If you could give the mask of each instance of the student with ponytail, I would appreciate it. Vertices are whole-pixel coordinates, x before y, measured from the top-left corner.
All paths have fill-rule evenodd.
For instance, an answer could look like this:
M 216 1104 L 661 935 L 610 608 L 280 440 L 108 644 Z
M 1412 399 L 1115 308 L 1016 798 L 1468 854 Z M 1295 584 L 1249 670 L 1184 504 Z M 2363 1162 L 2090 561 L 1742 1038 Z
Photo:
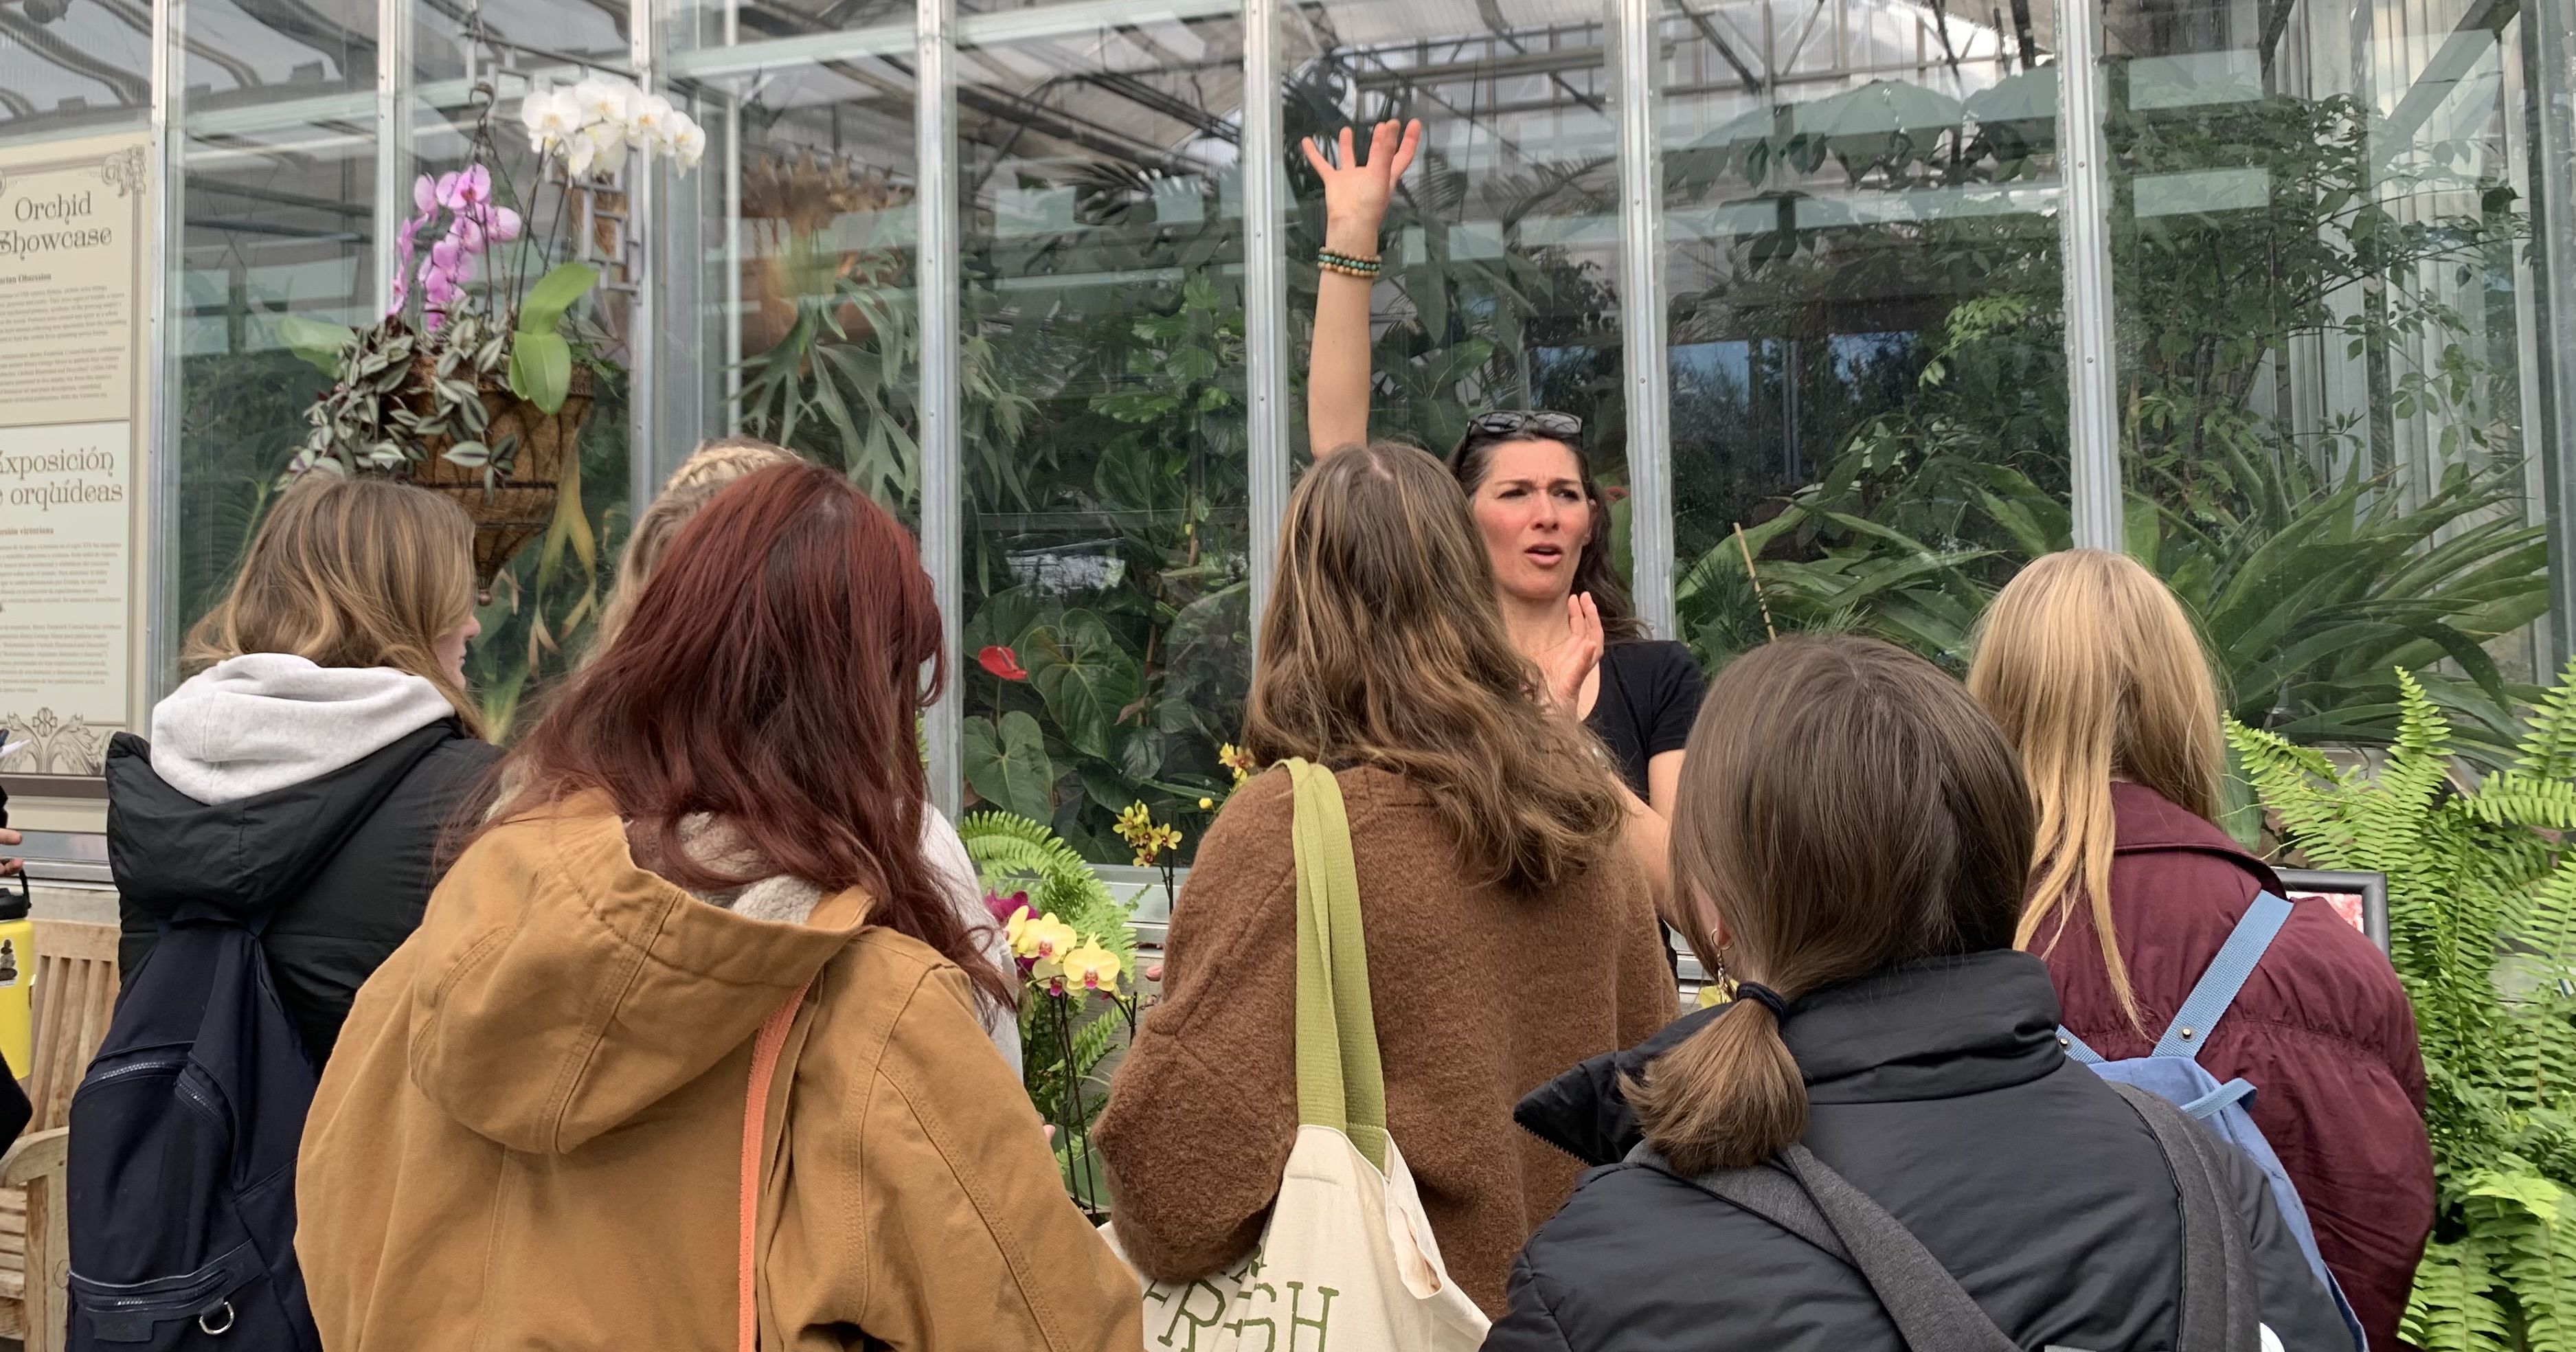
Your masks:
M 1969 684 L 2023 762 L 2037 821 L 2033 885 L 2015 942 L 2047 960 L 2070 1031 L 2109 1060 L 2147 1055 L 2258 894 L 2288 895 L 2272 869 L 2214 825 L 2224 764 L 2218 698 L 2205 654 L 2187 614 L 2162 582 L 2125 555 L 2078 549 L 2038 558 L 2001 591 L 1985 616 Z M 2399 1325 L 2434 1216 L 2434 1170 L 2422 1114 L 2427 1085 L 2410 1004 L 2387 958 L 2323 901 L 2299 901 L 2194 1059 L 2222 1083 L 2241 1078 L 2257 1088 L 2249 1111 L 2301 1196 L 2320 1250 L 2374 1347 L 2397 1347 Z
M 1900 1352 L 1909 1345 L 1861 1272 L 1791 1231 L 1692 1182 L 1708 1171 L 1760 1165 L 1799 1145 L 1901 1223 L 2014 1345 L 2116 1351 L 2178 1346 L 2183 1260 L 2175 1177 L 2143 1119 L 2057 1043 L 2058 1006 L 2043 962 L 2012 947 L 2030 858 L 2034 816 L 2010 747 L 1964 690 L 1929 664 L 1872 639 L 1784 639 L 1737 660 L 1714 685 L 1691 734 L 1673 825 L 1673 878 L 1696 951 L 1715 955 L 1740 983 L 1735 1001 L 1689 1015 L 1633 1050 L 1584 1063 L 1521 1101 L 1523 1127 L 1598 1168 L 1524 1249 L 1486 1352 L 1723 1352 Z M 2250 1159 L 2221 1158 L 2222 1195 L 2245 1234 L 2258 1316 L 2288 1352 L 2351 1348 L 2341 1317 L 2292 1240 Z

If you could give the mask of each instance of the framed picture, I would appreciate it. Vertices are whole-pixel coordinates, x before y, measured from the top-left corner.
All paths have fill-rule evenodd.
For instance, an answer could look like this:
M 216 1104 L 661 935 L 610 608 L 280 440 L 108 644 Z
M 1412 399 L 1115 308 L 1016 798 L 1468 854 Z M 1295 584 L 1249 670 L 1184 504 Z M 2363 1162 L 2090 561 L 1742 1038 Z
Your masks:
M 2291 900 L 2314 898 L 2326 902 L 2385 953 L 2389 951 L 2386 875 L 2368 872 L 2277 869 Z

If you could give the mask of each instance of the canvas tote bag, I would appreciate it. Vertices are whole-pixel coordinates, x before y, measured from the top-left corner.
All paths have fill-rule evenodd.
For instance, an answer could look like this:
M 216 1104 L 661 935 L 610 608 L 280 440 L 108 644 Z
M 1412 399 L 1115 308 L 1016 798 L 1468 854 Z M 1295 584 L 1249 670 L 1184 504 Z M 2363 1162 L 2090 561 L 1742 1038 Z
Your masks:
M 1384 1087 L 1374 1026 L 1354 862 L 1342 797 L 1330 771 L 1302 760 L 1291 760 L 1298 903 L 1296 1061 L 1300 1126 L 1262 1237 L 1252 1253 L 1215 1275 L 1189 1283 L 1144 1283 L 1144 1346 L 1152 1352 L 1470 1352 L 1481 1345 L 1490 1321 L 1447 1275 L 1408 1170 L 1386 1128 Z

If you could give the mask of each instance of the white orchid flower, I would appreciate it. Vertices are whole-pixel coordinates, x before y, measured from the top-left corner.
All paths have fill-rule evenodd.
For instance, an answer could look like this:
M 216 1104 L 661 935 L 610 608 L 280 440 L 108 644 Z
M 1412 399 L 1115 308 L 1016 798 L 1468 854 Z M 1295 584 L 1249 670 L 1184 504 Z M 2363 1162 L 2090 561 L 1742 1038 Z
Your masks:
M 570 179 L 581 179 L 590 173 L 596 153 L 596 144 L 588 134 L 577 132 L 565 138 L 562 149 L 565 160 L 566 175 Z
M 567 91 L 579 114 L 579 124 L 585 131 L 597 125 L 607 124 L 619 127 L 621 138 L 632 84 L 621 80 L 612 80 L 594 76 L 579 81 Z
M 532 91 L 521 104 L 520 117 L 528 132 L 532 152 L 543 153 L 561 146 L 579 126 L 580 109 L 568 89 L 549 89 Z
M 626 140 L 632 148 L 666 151 L 671 149 L 675 122 L 680 116 L 668 98 L 637 89 L 633 91 L 625 110 Z
M 701 127 L 685 115 L 676 115 L 676 124 L 670 138 L 670 151 L 679 170 L 684 172 L 694 169 L 700 161 L 706 148 L 707 138 Z
M 585 127 L 581 138 L 590 148 L 590 169 L 603 176 L 617 174 L 627 154 L 627 133 L 621 122 L 601 122 Z

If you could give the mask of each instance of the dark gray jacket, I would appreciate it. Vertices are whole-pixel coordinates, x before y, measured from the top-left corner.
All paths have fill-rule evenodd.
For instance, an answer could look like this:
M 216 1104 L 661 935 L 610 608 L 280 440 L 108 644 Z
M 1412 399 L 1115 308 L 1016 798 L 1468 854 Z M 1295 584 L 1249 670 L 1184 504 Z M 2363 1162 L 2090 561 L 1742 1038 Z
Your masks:
M 2064 1058 L 2054 1035 L 2059 1011 L 2045 965 L 2026 953 L 1994 952 L 1910 966 L 1814 993 L 1792 1006 L 1783 1035 L 1808 1084 L 1812 1110 L 1806 1145 L 1908 1227 L 2018 1345 L 2123 1352 L 2173 1346 L 2181 1276 L 2178 1197 L 2160 1152 L 2144 1125 L 2100 1078 Z M 1484 1344 L 1488 1352 L 1724 1352 L 1906 1352 L 1895 1329 L 1859 1273 L 1786 1231 L 1648 1166 L 1617 1163 L 1639 1138 L 1616 1082 L 1728 1008 L 1688 1015 L 1641 1047 L 1586 1063 L 1524 1098 L 1516 1115 L 1525 1128 L 1598 1167 L 1528 1244 L 1513 1270 L 1509 1311 Z M 2263 1317 L 2289 1352 L 2349 1352 L 2352 1339 L 2274 1209 L 2258 1169 L 2237 1154 L 2240 1213 L 2248 1218 Z

